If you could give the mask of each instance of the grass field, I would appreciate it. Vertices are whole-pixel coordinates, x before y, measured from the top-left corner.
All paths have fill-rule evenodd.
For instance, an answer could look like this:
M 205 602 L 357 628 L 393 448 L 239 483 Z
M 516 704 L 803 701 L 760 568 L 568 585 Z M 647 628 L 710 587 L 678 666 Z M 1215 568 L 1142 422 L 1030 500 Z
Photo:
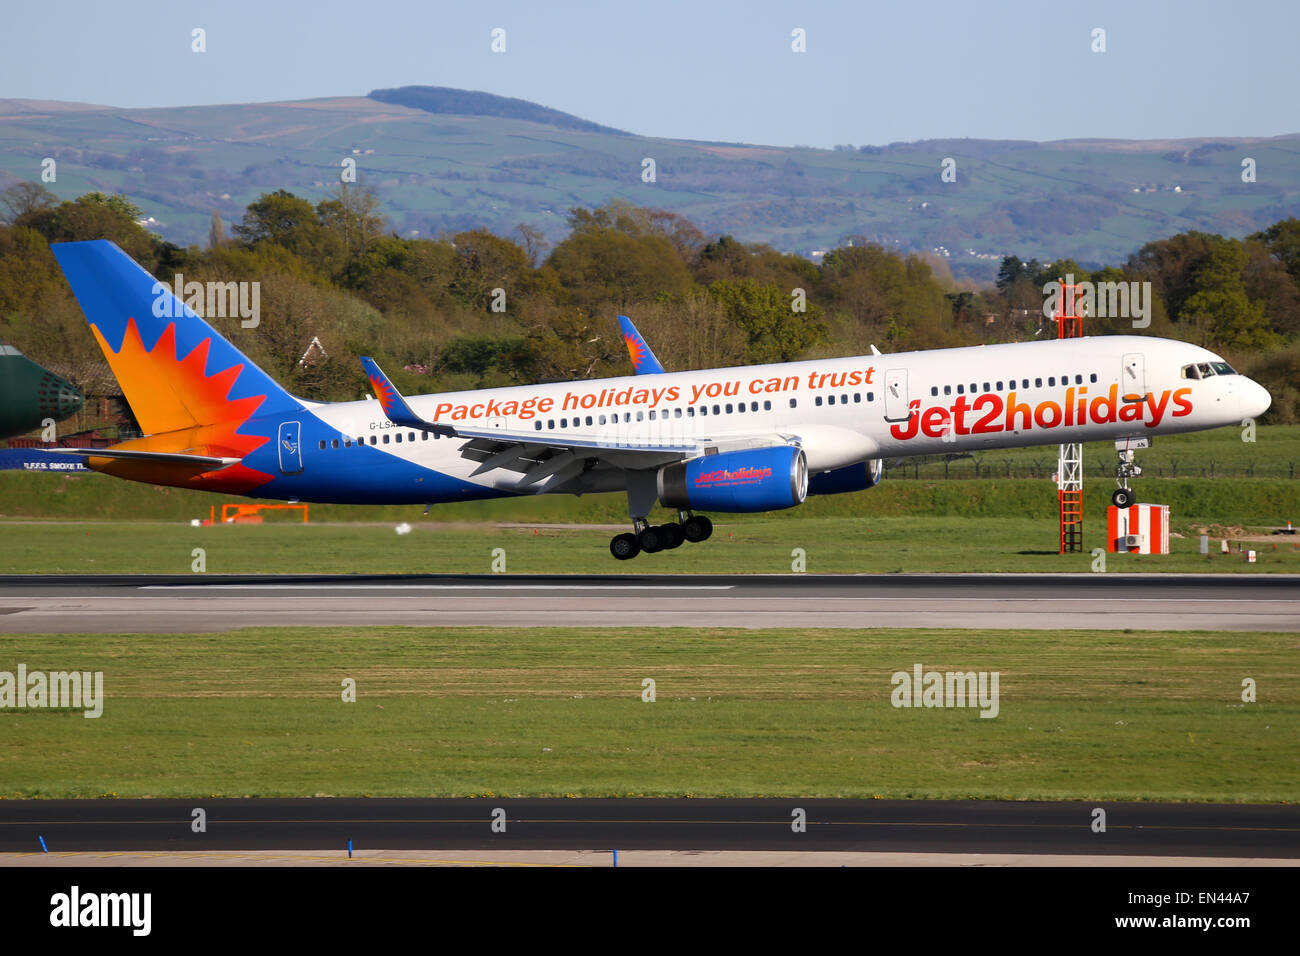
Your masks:
M 282 573 L 490 573 L 498 548 L 503 552 L 507 574 L 688 573 L 788 573 L 794 570 L 795 549 L 802 549 L 803 570 L 814 573 L 979 572 L 1092 572 L 1092 548 L 1105 548 L 1105 525 L 1099 520 L 1085 524 L 1084 553 L 1059 555 L 1054 521 L 1025 518 L 742 518 L 734 522 L 720 518 L 710 541 L 623 562 L 612 559 L 607 546 L 612 531 L 584 526 L 415 525 L 410 534 L 396 535 L 393 525 L 301 524 L 230 525 L 206 527 L 128 522 L 92 523 L 0 523 L 0 573 L 194 573 L 194 549 L 203 549 L 203 571 L 224 574 Z M 1210 557 L 1199 555 L 1199 537 L 1171 538 L 1171 555 L 1107 554 L 1106 572 L 1300 573 L 1300 539 L 1280 536 L 1244 545 L 1257 551 L 1257 563 L 1249 564 L 1236 552 L 1220 555 L 1221 528 L 1215 528 Z
M 8 798 L 326 795 L 419 796 L 805 796 L 1293 802 L 1300 798 L 1300 668 L 1293 634 L 870 630 L 763 631 L 673 629 L 649 631 L 529 629 L 250 630 L 224 634 L 0 637 L 0 669 L 103 671 L 105 700 L 102 717 L 85 720 L 80 711 L 0 710 L 0 796 Z M 975 709 L 894 709 L 890 675 L 919 663 L 926 669 L 999 672 L 999 716 L 984 720 Z M 1241 702 L 1242 680 L 1258 681 L 1258 703 Z M 356 680 L 356 703 L 340 699 L 345 678 Z M 642 701 L 644 678 L 656 681 L 656 701 Z

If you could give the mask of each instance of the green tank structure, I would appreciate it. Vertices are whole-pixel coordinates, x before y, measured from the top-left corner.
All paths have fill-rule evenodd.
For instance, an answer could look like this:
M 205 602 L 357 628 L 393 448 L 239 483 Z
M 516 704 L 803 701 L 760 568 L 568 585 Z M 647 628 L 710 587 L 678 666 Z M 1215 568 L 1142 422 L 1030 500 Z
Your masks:
M 84 396 L 75 386 L 29 359 L 14 347 L 0 344 L 0 439 L 21 435 L 41 427 L 46 418 L 61 421 L 75 414 L 84 404 Z

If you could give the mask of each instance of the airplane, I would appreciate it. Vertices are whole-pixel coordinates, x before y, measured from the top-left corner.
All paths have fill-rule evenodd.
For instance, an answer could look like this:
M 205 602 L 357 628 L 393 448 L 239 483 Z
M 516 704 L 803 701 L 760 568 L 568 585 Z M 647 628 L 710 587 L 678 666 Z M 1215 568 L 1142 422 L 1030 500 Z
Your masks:
M 0 344 L 0 439 L 20 435 L 41 427 L 48 419 L 57 422 L 67 419 L 80 410 L 84 402 L 84 396 L 75 386 L 29 359 L 13 346 Z
M 1120 450 L 1115 505 L 1133 504 L 1128 478 L 1137 474 L 1129 448 L 1152 436 L 1206 430 L 1259 417 L 1272 403 L 1268 392 L 1215 354 L 1190 343 L 1145 336 L 1114 335 L 883 354 L 680 372 L 665 372 L 638 332 L 623 330 L 636 366 L 647 374 L 404 397 L 370 357 L 361 360 L 377 398 L 328 404 L 292 396 L 109 240 L 52 244 L 52 249 L 146 437 L 102 449 L 70 450 L 94 470 L 130 480 L 275 500 L 357 504 L 432 504 L 525 495 L 619 492 L 626 494 L 632 529 L 611 539 L 610 554 L 622 560 L 709 539 L 714 525 L 704 513 L 750 513 L 794 508 L 811 495 L 865 491 L 882 481 L 884 459 L 1112 439 Z M 676 512 L 676 520 L 653 526 L 648 518 L 657 503 Z

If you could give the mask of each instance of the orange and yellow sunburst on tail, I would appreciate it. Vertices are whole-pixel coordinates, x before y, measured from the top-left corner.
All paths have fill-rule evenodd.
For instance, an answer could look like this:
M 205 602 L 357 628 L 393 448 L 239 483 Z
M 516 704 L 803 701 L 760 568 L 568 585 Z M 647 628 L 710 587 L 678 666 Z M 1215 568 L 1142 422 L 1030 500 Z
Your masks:
M 96 326 L 90 326 L 142 429 L 150 436 L 115 446 L 124 449 L 241 458 L 259 449 L 270 436 L 242 434 L 239 430 L 263 404 L 265 394 L 233 399 L 229 396 L 244 367 L 241 363 L 209 375 L 206 371 L 211 339 L 205 338 L 183 358 L 176 358 L 175 323 L 169 324 L 151 349 L 145 347 L 134 319 L 129 317 L 120 348 L 112 351 Z M 241 493 L 271 481 L 272 475 L 239 464 L 201 474 L 179 475 L 175 467 L 153 463 L 91 458 L 88 464 L 96 470 L 136 480 Z
M 368 378 L 376 398 L 380 403 L 385 415 L 391 415 L 394 410 L 396 397 L 396 392 L 393 386 L 384 378 L 380 378 L 370 373 Z
M 624 340 L 634 367 L 639 369 L 645 358 L 645 346 L 639 339 L 630 334 L 624 334 Z

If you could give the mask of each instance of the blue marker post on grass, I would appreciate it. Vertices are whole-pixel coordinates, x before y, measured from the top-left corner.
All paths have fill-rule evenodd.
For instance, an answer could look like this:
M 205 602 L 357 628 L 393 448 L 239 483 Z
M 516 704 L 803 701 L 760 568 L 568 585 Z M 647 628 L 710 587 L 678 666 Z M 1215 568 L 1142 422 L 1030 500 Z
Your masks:
M 349 859 L 351 859 L 353 854 L 353 842 L 350 838 L 347 845 L 348 855 Z
M 618 865 L 618 853 L 617 849 L 613 849 L 613 865 L 616 869 Z
M 44 840 L 43 835 L 38 835 L 38 838 L 42 847 L 43 852 L 48 853 L 48 849 Z

